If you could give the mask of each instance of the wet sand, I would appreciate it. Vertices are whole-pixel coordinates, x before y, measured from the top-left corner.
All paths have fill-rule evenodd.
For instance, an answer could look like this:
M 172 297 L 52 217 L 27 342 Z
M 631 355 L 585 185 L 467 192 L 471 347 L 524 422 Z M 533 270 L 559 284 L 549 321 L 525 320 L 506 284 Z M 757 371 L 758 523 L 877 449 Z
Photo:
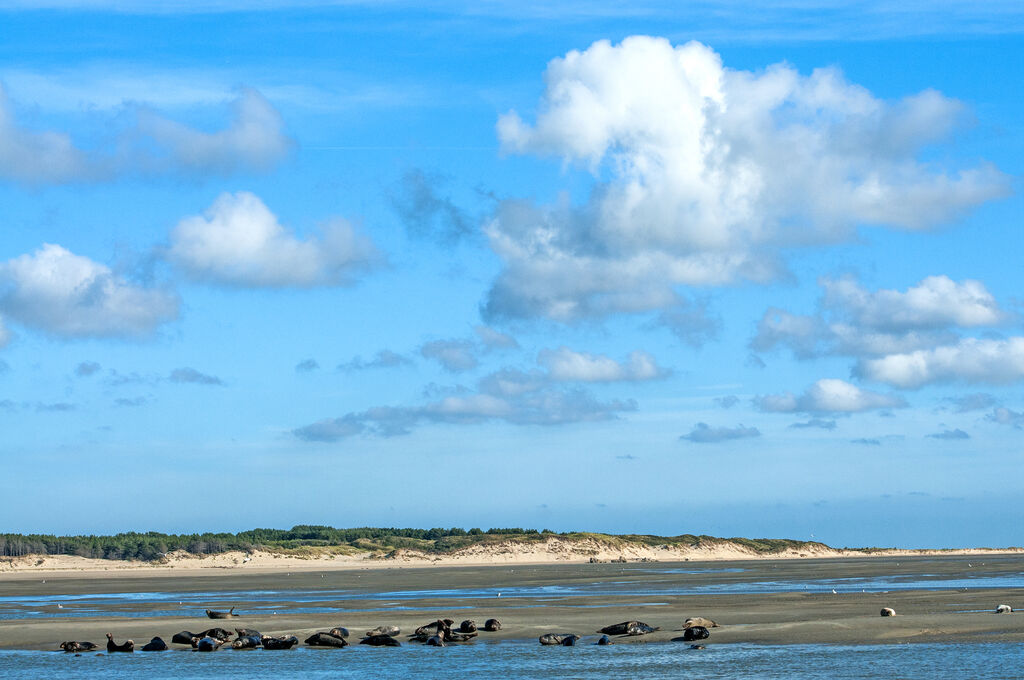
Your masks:
M 709 617 L 723 626 L 712 630 L 708 644 L 737 643 L 789 644 L 818 643 L 992 642 L 1024 640 L 1024 614 L 997 615 L 994 608 L 1002 603 L 1024 608 L 1024 554 L 996 556 L 884 557 L 699 563 L 502 565 L 494 566 L 282 571 L 208 570 L 46 574 L 18 573 L 0 575 L 0 597 L 15 598 L 124 592 L 229 593 L 224 599 L 206 602 L 191 616 L 157 616 L 168 604 L 124 602 L 110 607 L 139 616 L 42 617 L 0 620 L 0 648 L 53 649 L 63 640 L 88 640 L 102 644 L 106 631 L 140 646 L 156 635 L 167 641 L 180 630 L 200 631 L 213 626 L 254 628 L 268 634 L 296 634 L 302 638 L 315 631 L 344 625 L 356 636 L 380 624 L 399 625 L 404 634 L 436 618 L 475 619 L 480 626 L 488 617 L 502 620 L 501 632 L 480 634 L 480 639 L 535 639 L 545 632 L 569 632 L 594 637 L 600 627 L 635 618 L 662 629 L 647 636 L 614 638 L 616 643 L 666 642 L 681 635 L 682 622 L 689 616 Z M 901 590 L 882 593 L 817 590 L 755 594 L 726 593 L 693 595 L 659 594 L 650 591 L 683 590 L 712 582 L 739 589 L 750 583 L 881 577 L 927 575 L 929 579 L 961 579 L 981 576 L 1002 578 L 1013 587 L 963 589 L 936 584 L 929 590 Z M 343 589 L 356 593 L 336 605 L 350 611 L 308 613 L 294 610 L 311 606 L 288 598 L 292 591 Z M 503 588 L 608 584 L 610 592 L 572 596 L 498 597 Z M 281 591 L 273 612 L 247 613 L 246 591 Z M 438 595 L 395 599 L 380 595 L 388 592 L 477 589 L 480 595 L 467 598 Z M 205 617 L 203 607 L 226 610 L 234 605 L 243 616 L 225 621 Z M 882 607 L 894 607 L 897 617 L 879 617 Z M 666 569 L 716 571 L 705 573 L 663 573 Z

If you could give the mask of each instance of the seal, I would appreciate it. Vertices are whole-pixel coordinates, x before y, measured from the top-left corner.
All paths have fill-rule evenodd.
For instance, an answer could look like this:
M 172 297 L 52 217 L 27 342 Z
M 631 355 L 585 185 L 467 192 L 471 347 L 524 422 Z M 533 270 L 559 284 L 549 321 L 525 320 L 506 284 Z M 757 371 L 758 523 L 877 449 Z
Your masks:
M 395 647 L 400 646 L 400 642 L 390 635 L 384 634 L 377 634 L 375 635 L 369 635 L 361 640 L 359 643 L 371 646 L 384 646 Z
M 342 638 L 349 638 L 349 632 L 347 628 L 341 627 L 334 627 L 328 632 L 332 635 Z
M 134 652 L 134 644 L 132 640 L 128 640 L 122 644 L 119 645 L 114 642 L 111 632 L 106 634 L 107 640 L 106 648 L 108 653 L 123 652 Z
M 235 640 L 231 642 L 231 647 L 236 650 L 247 649 L 254 649 L 260 647 L 262 643 L 262 637 L 258 634 L 256 635 L 241 635 Z
M 692 626 L 692 627 L 685 629 L 683 633 L 683 640 L 688 642 L 693 641 L 707 639 L 710 635 L 709 631 L 704 626 Z
M 471 633 L 477 631 L 477 626 L 474 620 L 465 620 L 461 622 L 458 631 L 464 633 Z
M 435 634 L 427 638 L 425 642 L 426 646 L 432 646 L 443 647 L 447 646 L 444 641 L 440 635 Z
M 318 632 L 308 638 L 304 641 L 306 645 L 320 647 L 325 647 L 342 648 L 348 645 L 347 641 L 341 637 L 328 632 Z
M 719 627 L 721 626 L 709 618 L 702 617 L 691 617 L 686 619 L 683 625 L 683 629 L 695 626 L 701 626 L 706 628 Z
M 210 628 L 196 635 L 199 637 L 211 637 L 223 642 L 229 640 L 232 635 L 232 633 L 226 629 L 220 628 Z
M 501 624 L 499 620 L 494 618 L 486 620 L 483 630 L 489 632 L 496 632 L 501 630 Z
M 204 610 L 209 619 L 222 619 L 233 618 L 240 615 L 234 613 L 235 607 L 232 607 L 228 612 L 220 611 L 216 611 L 208 609 Z
M 193 638 L 200 637 L 204 637 L 204 635 L 187 631 L 181 631 L 181 632 L 174 634 L 172 638 L 172 643 L 179 644 L 184 644 L 191 645 Z
M 217 650 L 225 641 L 208 636 L 193 639 L 193 648 L 201 652 L 212 652 Z
M 66 652 L 74 652 L 76 653 L 86 651 L 90 651 L 97 648 L 97 644 L 87 641 L 65 641 L 58 646 Z
M 607 626 L 597 631 L 609 635 L 641 635 L 660 630 L 660 628 L 652 627 L 645 623 L 638 621 L 628 621 Z
M 604 646 L 605 645 L 609 645 L 613 644 L 612 640 L 610 639 L 608 635 L 602 635 L 599 639 L 595 644 Z
M 167 644 L 159 637 L 153 637 L 150 642 L 145 645 L 140 650 L 146 652 L 155 651 L 164 651 L 168 650 Z
M 1001 604 L 996 607 L 995 613 L 1000 614 L 1007 614 L 1012 613 L 1012 606 L 1004 604 Z
M 261 634 L 257 631 L 252 629 L 244 628 L 236 628 L 235 630 L 236 634 L 239 638 L 244 637 L 253 636 L 257 638 L 261 638 Z
M 541 645 L 550 646 L 558 645 L 573 646 L 576 640 L 581 639 L 574 634 L 568 633 L 557 634 L 553 633 L 545 633 L 538 638 Z M 567 644 L 566 640 L 572 638 L 572 641 Z
M 296 636 L 281 636 L 277 637 L 262 635 L 261 642 L 264 650 L 289 650 L 300 642 Z
M 564 646 L 575 646 L 576 642 L 581 639 L 578 635 L 570 634 L 562 638 L 561 645 Z
M 395 636 L 400 634 L 400 628 L 396 626 L 379 626 L 365 633 L 365 637 L 383 636 Z
M 892 617 L 896 615 L 895 609 L 886 607 L 880 610 L 880 617 Z

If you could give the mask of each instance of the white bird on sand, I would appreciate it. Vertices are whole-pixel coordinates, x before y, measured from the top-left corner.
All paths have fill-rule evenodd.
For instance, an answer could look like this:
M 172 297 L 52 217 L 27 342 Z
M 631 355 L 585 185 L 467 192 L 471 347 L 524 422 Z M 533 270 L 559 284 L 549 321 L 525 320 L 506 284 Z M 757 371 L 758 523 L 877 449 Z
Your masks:
M 59 609 L 63 609 L 63 606 L 60 604 L 58 604 L 57 607 Z

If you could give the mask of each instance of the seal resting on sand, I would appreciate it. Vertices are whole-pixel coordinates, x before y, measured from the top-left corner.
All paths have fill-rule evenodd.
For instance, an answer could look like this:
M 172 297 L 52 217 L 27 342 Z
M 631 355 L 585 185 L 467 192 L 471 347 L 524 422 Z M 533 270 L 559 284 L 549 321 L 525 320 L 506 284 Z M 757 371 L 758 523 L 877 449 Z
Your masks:
M 150 642 L 141 648 L 141 651 L 147 652 L 152 651 L 164 651 L 168 650 L 167 644 L 159 637 L 153 637 Z
M 471 633 L 477 631 L 477 627 L 475 621 L 471 620 L 465 620 L 461 622 L 458 631 L 464 633 Z
M 235 640 L 231 642 L 231 647 L 236 650 L 247 649 L 254 649 L 262 645 L 262 636 L 258 634 L 254 635 L 241 635 Z
M 263 635 L 261 639 L 262 646 L 266 650 L 289 650 L 300 642 L 296 636 L 282 636 L 276 637 Z
M 134 644 L 132 640 L 128 640 L 122 644 L 119 645 L 114 642 L 112 634 L 108 633 L 106 634 L 107 640 L 106 648 L 108 653 L 121 652 L 134 652 Z
M 996 607 L 995 613 L 1000 614 L 1005 614 L 1012 613 L 1012 606 L 1004 604 L 1001 604 Z
M 312 646 L 341 648 L 348 645 L 345 639 L 328 632 L 318 632 L 308 638 L 304 641 L 306 645 Z
M 192 639 L 196 637 L 203 637 L 203 635 L 186 631 L 181 631 L 181 632 L 174 634 L 172 638 L 172 643 L 179 644 L 185 644 L 192 645 Z
M 685 642 L 707 639 L 710 635 L 709 631 L 704 626 L 692 626 L 692 627 L 685 629 L 682 637 Z
M 400 646 L 400 642 L 390 635 L 384 634 L 377 634 L 373 635 L 369 635 L 361 640 L 359 643 L 372 646 L 384 646 L 395 647 Z
M 441 636 L 436 634 L 427 638 L 425 642 L 426 646 L 434 646 L 443 647 L 447 646 Z
M 500 621 L 494 618 L 491 618 L 486 621 L 484 625 L 483 630 L 489 632 L 496 632 L 501 630 L 501 625 Z
M 880 617 L 892 617 L 896 615 L 895 609 L 886 607 L 880 610 Z
M 349 632 L 347 628 L 341 627 L 335 627 L 329 630 L 329 634 L 342 638 L 349 638 Z
M 683 629 L 695 626 L 701 626 L 706 628 L 719 627 L 721 626 L 713 621 L 704 617 L 691 617 L 686 619 L 683 625 Z
M 549 646 L 560 645 L 572 646 L 579 637 L 573 634 L 567 633 L 560 634 L 550 633 L 540 635 L 539 640 L 541 645 Z M 571 638 L 573 638 L 572 642 L 566 644 L 566 640 Z
M 643 635 L 660 629 L 650 626 L 645 623 L 637 621 L 627 621 L 617 624 L 607 626 L 599 630 L 598 632 L 610 635 Z
M 221 611 L 217 611 L 206 609 L 205 612 L 208 617 L 212 619 L 222 619 L 233 618 L 240 615 L 234 614 L 235 607 L 232 607 L 228 612 Z
M 66 652 L 77 652 L 90 651 L 97 648 L 97 644 L 87 641 L 65 641 L 58 646 Z
M 400 628 L 396 626 L 379 626 L 365 633 L 365 637 L 383 636 L 395 636 L 400 634 Z
M 192 644 L 194 649 L 201 652 L 212 652 L 217 650 L 225 641 L 208 636 L 194 639 Z

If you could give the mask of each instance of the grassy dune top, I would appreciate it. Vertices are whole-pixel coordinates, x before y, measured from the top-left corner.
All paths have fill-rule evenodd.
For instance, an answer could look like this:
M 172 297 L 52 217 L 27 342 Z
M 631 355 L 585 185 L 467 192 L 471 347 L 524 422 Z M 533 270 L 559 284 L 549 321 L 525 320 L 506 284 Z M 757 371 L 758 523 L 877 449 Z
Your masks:
M 325 526 L 302 525 L 287 529 L 256 529 L 235 533 L 169 534 L 155 532 L 129 532 L 108 536 L 96 535 L 62 536 L 35 534 L 0 534 L 0 557 L 22 557 L 28 555 L 70 555 L 97 559 L 159 561 L 171 553 L 199 556 L 215 555 L 231 551 L 264 552 L 287 554 L 367 554 L 385 557 L 396 551 L 409 551 L 442 556 L 471 548 L 510 543 L 527 545 L 553 540 L 570 544 L 583 543 L 596 544 L 608 549 L 635 547 L 704 548 L 731 547 L 765 555 L 796 550 L 826 551 L 831 549 L 822 543 L 780 539 L 719 538 L 705 535 L 684 534 L 676 536 L 624 535 L 511 528 L 472 529 L 355 528 L 342 529 Z

